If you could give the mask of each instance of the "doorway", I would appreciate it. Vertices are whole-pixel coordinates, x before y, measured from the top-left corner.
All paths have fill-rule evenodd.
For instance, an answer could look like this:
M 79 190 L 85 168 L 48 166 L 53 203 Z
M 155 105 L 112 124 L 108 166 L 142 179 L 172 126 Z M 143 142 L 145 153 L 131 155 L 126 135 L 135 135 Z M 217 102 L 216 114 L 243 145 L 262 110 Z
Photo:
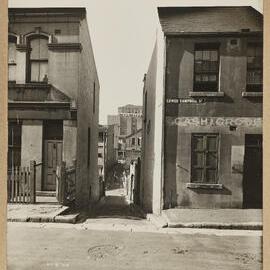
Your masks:
M 45 140 L 44 147 L 44 181 L 43 190 L 46 191 L 56 191 L 56 172 L 57 166 L 60 166 L 62 161 L 62 141 L 56 140 Z
M 262 134 L 245 134 L 245 151 L 244 164 L 243 187 L 243 208 L 251 208 L 262 209 Z
M 43 146 L 43 178 L 42 191 L 51 191 L 56 192 L 56 172 L 57 166 L 60 166 L 62 162 L 63 137 L 63 121 L 50 120 L 52 121 L 45 121 L 43 127 L 44 125 L 43 139 L 44 137 Z

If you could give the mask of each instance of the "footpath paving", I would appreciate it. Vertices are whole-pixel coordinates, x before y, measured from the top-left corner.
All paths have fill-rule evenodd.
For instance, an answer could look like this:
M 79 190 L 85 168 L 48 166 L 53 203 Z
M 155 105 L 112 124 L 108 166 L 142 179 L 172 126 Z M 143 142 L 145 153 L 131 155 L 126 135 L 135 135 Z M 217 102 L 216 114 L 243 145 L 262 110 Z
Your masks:
M 262 217 L 262 210 L 258 209 L 181 209 L 175 208 L 173 209 L 163 210 L 161 215 L 159 216 L 151 214 L 147 215 L 147 219 L 160 228 L 166 228 L 164 227 L 175 228 L 199 228 L 218 229 L 253 230 L 262 230 L 263 226 Z
M 263 226 L 262 217 L 262 210 L 254 209 L 182 209 L 178 208 L 163 210 L 161 215 L 145 214 L 139 207 L 129 203 L 126 198 L 124 189 L 115 189 L 106 192 L 106 196 L 101 199 L 96 205 L 87 210 L 81 211 L 72 211 L 68 207 L 53 203 L 49 203 L 45 204 L 39 203 L 33 205 L 13 204 L 8 204 L 8 221 L 15 222 L 67 223 L 78 224 L 87 229 L 94 229 L 134 231 L 149 231 L 163 229 L 172 230 L 172 228 L 207 229 L 253 230 L 262 230 Z
M 7 220 L 11 222 L 58 222 L 58 216 L 68 210 L 68 207 L 59 205 L 57 204 L 8 204 L 7 209 Z

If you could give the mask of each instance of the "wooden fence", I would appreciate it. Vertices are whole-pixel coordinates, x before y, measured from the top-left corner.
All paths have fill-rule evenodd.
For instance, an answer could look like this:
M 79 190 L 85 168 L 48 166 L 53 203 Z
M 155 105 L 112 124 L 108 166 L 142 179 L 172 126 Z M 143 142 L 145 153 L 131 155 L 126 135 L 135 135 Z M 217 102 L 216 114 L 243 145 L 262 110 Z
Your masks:
M 8 195 L 8 202 L 11 203 L 34 203 L 36 202 L 36 198 L 35 175 L 35 161 L 31 161 L 30 163 L 30 167 L 15 167 L 8 171 L 8 179 L 7 183 Z

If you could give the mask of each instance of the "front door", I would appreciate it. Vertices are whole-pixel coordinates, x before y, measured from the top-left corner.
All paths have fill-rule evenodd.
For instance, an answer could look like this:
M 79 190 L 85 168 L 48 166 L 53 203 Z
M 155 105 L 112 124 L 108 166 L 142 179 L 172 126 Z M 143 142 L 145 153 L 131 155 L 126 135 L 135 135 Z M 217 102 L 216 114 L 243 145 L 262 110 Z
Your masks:
M 45 140 L 44 143 L 44 173 L 43 190 L 46 191 L 56 191 L 56 167 L 61 165 L 62 159 L 62 141 L 56 140 Z
M 244 167 L 243 190 L 243 208 L 262 208 L 262 135 L 249 134 L 245 136 L 245 148 Z

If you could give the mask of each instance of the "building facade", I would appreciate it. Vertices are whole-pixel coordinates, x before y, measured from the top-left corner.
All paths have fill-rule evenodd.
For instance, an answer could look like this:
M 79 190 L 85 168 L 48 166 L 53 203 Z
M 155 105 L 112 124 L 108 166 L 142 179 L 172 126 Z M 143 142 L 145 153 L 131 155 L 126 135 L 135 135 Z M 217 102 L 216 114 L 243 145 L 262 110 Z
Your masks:
M 100 180 L 104 180 L 105 179 L 107 163 L 107 137 L 108 131 L 106 126 L 103 126 L 99 125 L 98 147 L 98 166 L 99 178 Z
M 114 144 L 115 160 L 121 163 L 130 163 L 130 158 L 133 156 L 138 156 L 138 149 L 133 153 L 126 148 L 127 143 L 125 138 L 129 139 L 132 136 L 137 134 L 142 128 L 142 106 L 129 104 L 118 108 L 118 115 L 109 115 L 107 120 L 108 126 L 113 126 L 114 132 L 113 131 L 114 137 Z M 137 146 L 137 140 L 136 143 Z
M 13 8 L 9 10 L 9 59 L 8 64 L 9 78 L 8 95 L 9 101 L 8 106 L 9 134 L 9 167 L 20 166 L 29 166 L 30 160 L 35 160 L 37 164 L 36 171 L 36 187 L 38 191 L 56 191 L 56 167 L 64 161 L 68 167 L 76 162 L 76 201 L 78 205 L 87 205 L 90 200 L 97 200 L 99 196 L 99 190 L 97 166 L 98 148 L 99 83 L 86 17 L 86 10 L 82 8 Z
M 160 24 L 157 39 L 148 72 L 145 78 L 144 95 L 144 112 L 141 198 L 145 209 L 158 213 L 163 209 L 176 207 L 185 208 L 262 208 L 262 97 L 263 21 L 262 14 L 250 7 L 209 7 L 197 8 L 159 7 L 158 12 Z

